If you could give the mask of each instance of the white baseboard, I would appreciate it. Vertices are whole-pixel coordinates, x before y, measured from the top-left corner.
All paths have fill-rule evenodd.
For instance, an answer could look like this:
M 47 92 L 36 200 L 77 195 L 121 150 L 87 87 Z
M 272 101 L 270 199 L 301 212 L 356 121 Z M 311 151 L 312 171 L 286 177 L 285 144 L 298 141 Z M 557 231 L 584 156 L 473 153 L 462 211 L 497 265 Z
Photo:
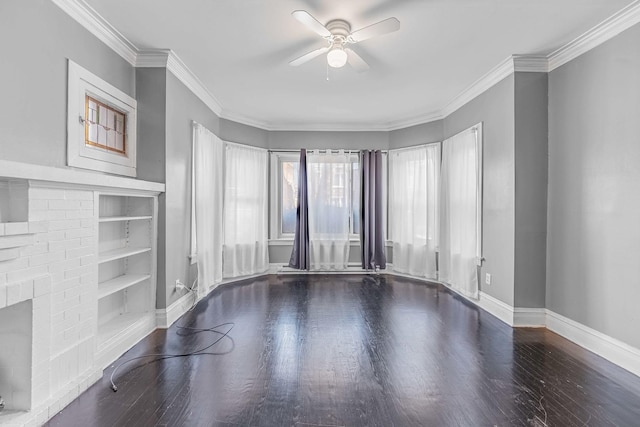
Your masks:
M 156 323 L 158 328 L 164 329 L 168 328 L 179 318 L 190 309 L 193 303 L 193 295 L 190 291 L 185 294 L 165 309 L 156 309 Z
M 527 308 L 515 307 L 513 310 L 513 322 L 512 326 L 517 327 L 546 327 L 546 316 L 547 310 L 543 308 Z
M 485 293 L 480 291 L 478 300 L 467 299 L 499 319 L 510 326 L 514 326 L 514 309 L 511 305 L 507 304 L 500 300 Z
M 623 342 L 561 315 L 546 309 L 546 327 L 550 330 L 617 365 L 640 377 L 640 350 Z

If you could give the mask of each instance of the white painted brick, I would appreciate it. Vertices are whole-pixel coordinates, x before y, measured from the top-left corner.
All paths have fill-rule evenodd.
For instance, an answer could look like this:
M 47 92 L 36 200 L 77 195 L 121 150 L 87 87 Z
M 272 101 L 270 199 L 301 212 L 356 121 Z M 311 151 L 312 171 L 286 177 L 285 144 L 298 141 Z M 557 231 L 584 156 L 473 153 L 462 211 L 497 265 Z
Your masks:
M 29 189 L 29 200 L 36 199 L 43 199 L 47 200 L 56 199 L 64 199 L 65 195 L 64 190 L 47 188 L 34 187 Z
M 68 249 L 66 252 L 66 257 L 67 259 L 76 258 L 81 258 L 84 256 L 89 255 L 93 255 L 94 251 L 94 247 L 78 247 L 80 248 Z
M 72 287 L 65 290 L 64 293 L 65 302 L 68 301 L 76 301 L 76 305 L 75 303 L 74 306 L 80 304 L 80 288 L 78 287 Z M 68 307 L 65 307 L 65 311 L 70 309 L 72 306 Z
M 61 210 L 47 210 L 46 213 L 46 218 L 44 218 L 51 221 L 55 220 L 58 221 L 66 219 L 66 215 L 65 211 Z
M 37 221 L 48 220 L 48 211 L 46 210 L 30 210 L 28 216 L 28 220 L 31 221 Z
M 69 249 L 77 248 L 81 246 L 81 241 L 80 237 L 75 239 L 64 240 L 52 242 L 49 243 L 49 247 L 51 251 L 65 251 Z
M 95 194 L 91 191 L 75 190 L 65 190 L 65 199 L 70 200 L 89 200 L 93 201 L 94 195 Z
M 20 283 L 12 283 L 7 286 L 7 306 L 9 306 L 17 303 L 20 302 Z
M 20 258 L 18 259 L 0 262 L 0 273 L 5 273 L 11 271 L 22 269 L 28 267 L 28 258 Z
M 61 261 L 66 259 L 64 252 L 47 252 L 42 254 L 36 255 L 29 257 L 29 266 L 33 267 L 43 265 L 47 265 L 56 262 Z
M 79 328 L 76 326 L 74 326 L 64 330 L 64 340 L 68 342 L 73 341 L 77 341 L 79 338 Z
M 25 234 L 21 235 L 14 235 L 4 236 L 0 237 L 0 249 L 17 247 L 26 246 L 34 243 L 34 236 L 29 234 Z M 5 226 L 9 224 L 8 222 Z
M 54 264 L 49 265 L 49 273 L 55 273 L 64 272 L 71 269 L 76 268 L 80 266 L 80 259 L 71 259 L 67 260 L 53 263 Z
M 96 283 L 95 277 L 93 273 L 96 271 L 94 269 L 94 272 L 86 274 L 80 276 L 80 282 L 82 286 L 83 284 L 83 289 L 88 290 L 92 288 L 90 286 Z
M 65 299 L 63 303 L 61 304 L 59 308 L 64 311 L 76 306 L 80 304 L 80 300 L 79 295 L 71 297 L 67 297 L 65 294 Z M 69 291 L 65 291 L 65 293 L 67 292 Z
M 75 210 L 80 209 L 81 205 L 81 201 L 71 200 L 50 200 L 48 203 L 48 210 Z
M 7 286 L 5 285 L 0 285 L 0 309 L 5 308 L 7 305 Z
M 78 222 L 78 226 L 73 228 L 74 229 L 68 229 L 65 234 L 66 238 L 69 239 L 87 237 L 93 236 L 94 235 L 94 231 L 93 229 L 85 228 L 79 228 L 79 222 Z M 79 221 L 77 220 L 69 220 L 71 221 Z
M 49 248 L 47 243 L 38 242 L 32 245 L 20 248 L 20 255 L 24 257 L 28 257 L 34 255 L 42 254 L 48 252 Z
M 32 221 L 28 223 L 29 233 L 45 233 L 49 230 L 49 225 L 48 221 Z
M 81 245 L 84 246 L 94 246 L 95 244 L 95 239 L 92 235 L 92 237 L 85 237 L 81 238 Z
M 94 228 L 95 222 L 96 221 L 92 218 L 83 218 L 85 219 L 81 219 L 81 227 L 84 228 Z
M 63 292 L 67 290 L 75 287 L 79 287 L 80 283 L 80 281 L 78 277 L 74 278 L 66 279 L 60 282 L 55 282 L 52 287 L 54 292 Z
M 94 206 L 94 205 L 93 201 L 82 201 L 80 207 L 82 209 L 89 209 L 93 210 Z
M 52 231 L 67 230 L 80 229 L 80 220 L 75 219 L 71 220 L 65 220 L 54 220 L 50 221 L 49 229 Z M 68 235 L 68 233 L 64 233 L 66 238 L 73 238 Z M 81 237 L 80 235 L 76 237 Z
M 64 271 L 59 271 L 61 272 L 54 273 L 50 273 L 49 276 L 51 277 L 51 281 L 53 285 L 54 285 L 61 282 L 65 280 L 64 273 Z
M 34 291 L 34 284 L 33 280 L 28 280 L 20 283 L 20 299 L 21 301 L 26 300 L 33 299 Z
M 67 219 L 90 219 L 90 221 L 91 227 L 95 221 L 93 217 L 94 217 L 93 211 L 91 210 L 68 210 L 65 215 Z
M 10 235 L 20 235 L 29 233 L 29 228 L 27 222 L 10 222 L 5 224 L 5 235 L 9 236 Z
M 85 274 L 92 274 L 94 271 L 94 265 L 92 264 L 88 264 L 90 265 L 85 265 L 74 269 L 66 270 L 65 273 L 65 278 L 69 278 L 78 277 L 78 278 Z
M 41 235 L 37 235 L 38 238 L 51 244 L 51 243 L 61 241 L 66 239 L 64 231 L 49 231 L 49 232 Z
M 52 328 L 57 329 L 61 328 L 62 325 L 65 319 L 64 318 L 64 312 L 58 312 L 60 313 L 56 313 L 51 316 L 51 324 Z
M 32 279 L 38 276 L 44 276 L 47 272 L 47 266 L 39 266 L 18 270 L 8 272 L 8 282 L 20 282 L 28 279 Z
M 50 293 L 51 289 L 51 277 L 48 275 L 34 279 L 34 297 L 39 297 L 46 294 Z
M 16 258 L 20 257 L 21 253 L 21 249 L 19 248 L 7 248 L 5 249 L 0 249 L 0 262 L 16 259 Z
M 5 232 L 4 223 L 0 223 L 0 236 L 4 236 Z
M 7 274 L 5 273 L 0 273 L 0 285 L 6 284 L 7 282 Z
M 55 314 L 60 313 L 63 311 L 62 307 L 61 307 L 65 299 L 64 296 L 64 291 L 60 291 L 58 292 L 54 291 L 51 295 L 51 301 L 52 313 Z
M 40 211 L 47 210 L 48 208 L 48 200 L 42 199 L 33 199 L 33 198 L 29 200 L 29 210 L 32 211 Z
M 93 264 L 95 260 L 95 257 L 92 253 L 91 255 L 87 255 L 80 257 L 81 265 L 83 266 L 91 264 Z

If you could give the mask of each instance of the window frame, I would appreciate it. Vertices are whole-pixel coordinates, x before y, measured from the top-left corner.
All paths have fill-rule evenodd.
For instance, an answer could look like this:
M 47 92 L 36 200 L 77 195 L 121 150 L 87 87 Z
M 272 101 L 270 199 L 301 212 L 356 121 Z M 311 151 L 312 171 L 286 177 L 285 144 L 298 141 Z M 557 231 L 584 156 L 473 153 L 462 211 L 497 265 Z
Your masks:
M 136 144 L 137 110 L 137 101 L 133 98 L 72 61 L 68 59 L 67 139 L 67 162 L 69 166 L 133 177 L 137 177 Z M 86 100 L 87 96 L 125 115 L 125 130 L 124 139 L 125 153 L 123 154 L 104 148 L 94 146 L 86 143 L 86 125 L 87 117 Z
M 275 150 L 270 152 L 270 160 L 269 165 L 270 169 L 269 176 L 270 181 L 269 186 L 270 197 L 269 206 L 269 238 L 271 242 L 291 242 L 295 237 L 294 233 L 282 233 L 282 185 L 281 166 L 283 162 L 299 162 L 300 155 L 298 151 L 279 151 Z M 385 242 L 388 236 L 388 225 L 389 221 L 388 208 L 388 151 L 382 151 L 383 157 L 383 173 L 384 197 L 383 205 Z M 361 173 L 361 156 L 359 151 L 349 151 L 349 156 L 351 163 L 357 162 L 358 166 L 358 172 Z M 349 237 L 350 241 L 360 241 L 360 230 L 356 233 L 350 232 Z M 353 194 L 353 186 L 349 185 L 351 201 L 360 200 L 360 194 Z M 353 231 L 353 217 L 350 217 L 350 231 Z

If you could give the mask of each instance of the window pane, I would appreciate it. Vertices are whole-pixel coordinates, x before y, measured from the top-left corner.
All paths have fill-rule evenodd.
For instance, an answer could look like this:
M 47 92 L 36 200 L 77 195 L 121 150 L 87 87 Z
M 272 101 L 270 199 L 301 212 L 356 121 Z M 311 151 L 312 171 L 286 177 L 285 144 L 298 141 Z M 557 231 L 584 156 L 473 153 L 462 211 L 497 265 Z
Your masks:
M 352 188 L 352 227 L 351 234 L 360 234 L 360 180 L 359 161 L 352 162 L 352 172 L 351 176 Z
M 296 214 L 298 202 L 298 177 L 299 163 L 296 161 L 283 161 L 281 164 L 281 175 L 282 179 L 281 186 L 281 202 L 282 204 L 281 209 L 282 215 L 281 222 L 281 231 L 284 235 L 288 233 L 295 234 Z

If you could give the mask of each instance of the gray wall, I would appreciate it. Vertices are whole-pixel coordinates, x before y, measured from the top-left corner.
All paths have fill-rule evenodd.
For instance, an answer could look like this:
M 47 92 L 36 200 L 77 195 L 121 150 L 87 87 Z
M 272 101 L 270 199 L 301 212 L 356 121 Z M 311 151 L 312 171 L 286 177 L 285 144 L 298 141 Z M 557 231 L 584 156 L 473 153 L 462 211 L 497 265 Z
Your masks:
M 636 25 L 614 38 L 551 72 L 549 76 L 549 177 L 546 306 L 553 311 L 640 349 L 640 337 L 635 326 L 640 322 L 638 274 L 640 255 L 640 150 L 638 127 L 640 112 L 640 26 Z
M 174 291 L 175 279 L 190 286 L 196 275 L 195 269 L 190 265 L 191 201 L 191 163 L 192 119 L 219 135 L 220 127 L 220 120 L 211 110 L 171 73 L 167 73 L 166 84 L 166 191 L 162 197 L 163 208 L 160 215 L 164 217 L 164 225 L 159 234 L 159 245 L 164 246 L 165 256 L 159 262 L 160 270 L 158 276 L 158 307 L 166 307 L 183 295 Z
M 389 132 L 384 132 L 366 131 L 362 132 L 318 131 L 270 131 L 268 135 L 269 142 L 268 147 L 271 149 L 299 149 L 303 148 L 310 149 L 347 149 L 351 150 L 370 149 L 380 149 L 385 150 L 389 148 Z
M 444 120 L 437 120 L 432 122 L 421 124 L 390 132 L 389 137 L 389 149 L 393 149 L 404 148 L 434 142 L 440 142 L 443 140 L 444 130 Z
M 133 67 L 50 1 L 26 0 L 1 0 L 0 5 L 0 39 L 2 43 L 2 54 L 5 59 L 0 67 L 0 91 L 2 98 L 0 105 L 0 127 L 2 134 L 0 141 L 0 155 L 2 159 L 58 167 L 66 167 L 67 57 L 131 96 L 135 96 L 135 80 Z
M 514 121 L 514 76 L 510 75 L 500 82 L 444 119 L 444 135 L 445 139 L 480 122 L 483 122 L 483 158 L 484 162 L 483 193 L 483 255 L 485 259 L 482 270 L 480 287 L 482 291 L 510 305 L 514 303 L 514 280 L 515 202 Z M 491 286 L 484 285 L 484 272 L 492 275 Z
M 139 179 L 164 183 L 166 175 L 165 171 L 166 157 L 165 145 L 166 133 L 166 95 L 167 73 L 166 68 L 136 68 L 137 116 L 138 131 L 137 140 L 137 175 Z
M 249 145 L 264 148 L 268 148 L 268 138 L 269 132 L 265 130 L 243 124 L 225 119 L 220 119 L 220 128 L 218 136 L 225 141 Z
M 548 154 L 548 84 L 547 73 L 525 73 L 517 72 L 515 76 L 515 229 L 515 254 L 514 307 L 545 308 L 546 272 L 546 234 Z

